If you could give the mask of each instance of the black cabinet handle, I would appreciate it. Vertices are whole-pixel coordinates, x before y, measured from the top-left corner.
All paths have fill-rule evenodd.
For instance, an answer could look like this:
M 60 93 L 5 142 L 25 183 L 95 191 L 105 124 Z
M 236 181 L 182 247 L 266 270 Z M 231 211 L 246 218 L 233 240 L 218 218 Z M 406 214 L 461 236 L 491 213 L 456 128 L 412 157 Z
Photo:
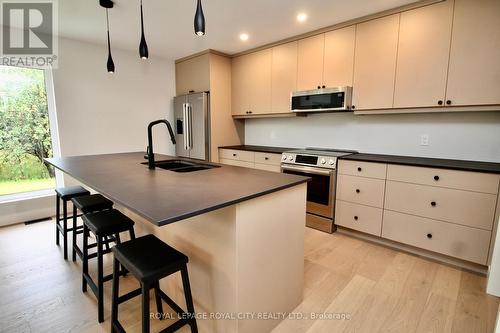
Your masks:
M 447 100 L 446 103 L 447 105 L 451 105 L 452 103 L 452 101 L 451 100 Z
M 360 193 L 360 190 L 358 189 L 356 189 L 356 193 Z
M 438 105 L 443 105 L 443 101 L 441 100 L 439 100 L 438 103 Z
M 267 157 L 263 158 L 266 160 L 269 160 L 269 158 Z
M 435 201 L 432 201 L 431 204 L 432 207 L 435 207 L 437 205 Z
M 428 239 L 432 239 L 432 237 L 433 237 L 431 233 L 428 233 L 427 236 Z
M 352 104 L 351 109 L 355 109 L 355 105 L 353 105 Z
M 252 111 L 248 111 L 249 114 L 252 114 Z
M 235 157 L 238 155 L 235 153 L 232 154 L 234 158 Z
M 325 84 L 324 86 L 323 84 L 322 88 L 326 88 Z
M 321 86 L 317 86 L 317 89 L 321 89 Z
M 436 175 L 435 177 L 434 175 L 434 180 L 437 181 L 441 178 L 440 177 Z
M 360 168 L 359 166 L 357 169 L 358 172 L 361 172 L 362 170 L 361 166 Z
M 356 220 L 358 220 L 358 216 L 354 216 L 354 220 L 358 221 Z

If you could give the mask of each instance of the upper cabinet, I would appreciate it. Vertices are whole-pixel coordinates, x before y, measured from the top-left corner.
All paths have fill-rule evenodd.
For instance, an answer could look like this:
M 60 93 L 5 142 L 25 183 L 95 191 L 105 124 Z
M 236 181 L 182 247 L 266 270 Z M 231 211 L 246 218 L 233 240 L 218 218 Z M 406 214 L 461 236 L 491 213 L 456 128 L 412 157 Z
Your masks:
M 326 87 L 347 86 L 352 86 L 354 63 L 355 42 L 356 26 L 350 26 L 348 27 L 332 31 L 326 33 L 324 39 L 324 58 L 323 79 L 323 83 Z
M 233 115 L 243 115 L 266 114 L 271 112 L 271 73 L 272 53 L 271 48 L 246 55 L 234 58 L 232 64 L 232 111 Z
M 477 105 L 500 104 L 500 0 L 456 0 L 455 5 L 447 90 L 446 95 L 447 102 L 451 105 Z
M 298 42 L 293 42 L 277 46 L 272 48 L 272 55 L 271 100 L 271 113 L 290 113 L 290 104 L 291 92 L 297 90 L 297 61 L 298 57 L 297 53 L 298 47 Z
M 356 46 L 354 69 L 353 98 L 353 106 L 357 109 L 374 109 L 391 108 L 393 104 L 394 86 L 397 52 L 400 14 L 397 14 L 362 23 L 357 25 L 356 36 Z
M 325 35 L 321 34 L 315 36 L 299 40 L 298 43 L 298 54 L 297 77 L 297 90 L 310 90 L 319 88 L 323 86 L 323 63 L 324 57 Z
M 445 1 L 434 5 L 423 7 L 401 13 L 399 33 L 399 38 L 395 87 L 394 96 L 394 108 L 425 107 L 444 105 L 450 44 L 453 10 L 453 1 Z
M 176 95 L 186 94 L 190 92 L 202 92 L 211 90 L 210 89 L 209 60 L 209 54 L 208 53 L 182 61 L 176 63 L 175 75 L 176 79 Z

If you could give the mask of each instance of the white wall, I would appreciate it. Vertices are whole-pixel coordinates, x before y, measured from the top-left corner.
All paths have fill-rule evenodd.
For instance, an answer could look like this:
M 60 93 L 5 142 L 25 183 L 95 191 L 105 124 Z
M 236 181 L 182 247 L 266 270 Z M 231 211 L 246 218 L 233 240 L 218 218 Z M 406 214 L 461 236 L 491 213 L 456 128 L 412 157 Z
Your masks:
M 175 93 L 175 68 L 173 60 L 154 58 L 142 62 L 136 52 L 112 50 L 117 73 L 111 75 L 106 72 L 107 51 L 105 46 L 79 42 L 60 38 L 59 43 L 59 67 L 52 71 L 61 154 L 63 156 L 125 152 L 130 151 L 145 151 L 147 144 L 147 124 L 153 120 L 162 118 L 173 119 L 173 97 Z M 55 198 L 46 196 L 25 200 L 4 202 L 0 203 L 0 226 L 45 217 L 54 214 Z M 167 129 L 159 125 L 155 130 L 155 152 L 171 153 L 175 151 L 168 138 Z M 67 185 L 74 183 L 65 176 Z
M 245 129 L 245 144 L 274 146 L 295 147 L 299 148 L 312 146 L 329 148 L 352 149 L 364 152 L 387 154 L 473 160 L 500 162 L 500 112 L 469 113 L 380 115 L 355 116 L 351 113 L 340 113 L 318 114 L 295 118 L 254 119 L 246 120 Z M 420 146 L 420 134 L 429 134 L 429 146 Z

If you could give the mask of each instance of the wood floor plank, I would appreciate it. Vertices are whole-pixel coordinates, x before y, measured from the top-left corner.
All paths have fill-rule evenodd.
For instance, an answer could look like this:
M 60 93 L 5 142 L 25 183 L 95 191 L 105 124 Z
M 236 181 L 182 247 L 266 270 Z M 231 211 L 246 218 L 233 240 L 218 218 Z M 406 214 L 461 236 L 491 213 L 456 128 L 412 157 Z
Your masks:
M 443 265 L 439 265 L 434 281 L 431 288 L 431 292 L 435 294 L 440 295 L 449 299 L 456 301 L 458 297 L 460 286 L 462 271 L 448 266 Z
M 453 321 L 453 310 L 455 306 L 455 302 L 452 300 L 443 296 L 433 293 L 431 293 L 425 306 L 425 308 L 420 318 L 416 332 L 419 333 L 446 333 L 451 332 Z

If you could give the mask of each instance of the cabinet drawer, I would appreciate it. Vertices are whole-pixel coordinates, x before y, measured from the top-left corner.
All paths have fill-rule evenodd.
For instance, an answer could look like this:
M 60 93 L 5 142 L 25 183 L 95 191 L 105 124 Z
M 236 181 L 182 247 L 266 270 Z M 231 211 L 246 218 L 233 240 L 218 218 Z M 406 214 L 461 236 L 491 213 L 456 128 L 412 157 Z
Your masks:
M 385 180 L 360 177 L 345 175 L 339 175 L 337 181 L 337 199 L 360 204 L 381 208 L 383 207 L 384 195 Z
M 235 166 L 245 167 L 250 168 L 254 168 L 254 163 L 250 162 L 235 160 L 228 159 L 224 159 L 220 158 L 219 161 L 222 164 L 230 165 Z
M 277 172 L 281 172 L 281 168 L 280 165 L 263 164 L 259 163 L 255 163 L 254 168 L 256 169 L 268 171 Z
M 496 200 L 496 195 L 452 189 L 435 187 L 391 181 L 387 181 L 386 187 L 385 208 L 391 210 L 450 222 L 484 229 L 491 230 L 495 212 Z
M 228 149 L 219 149 L 219 157 L 222 159 L 229 159 L 243 161 L 250 162 L 254 162 L 254 159 L 255 153 L 251 151 L 238 150 Z
M 485 265 L 487 261 L 491 232 L 484 230 L 467 227 L 415 216 L 384 210 L 382 237 L 428 250 L 459 258 L 465 260 Z
M 420 167 L 396 165 L 388 165 L 387 174 L 387 179 L 392 180 L 419 184 L 473 191 L 495 194 L 498 192 L 499 180 L 500 176 L 495 174 L 491 174 L 453 170 Z
M 336 205 L 335 224 L 363 232 L 379 236 L 381 235 L 382 219 L 382 209 L 337 200 Z
M 255 163 L 274 165 L 280 166 L 281 162 L 281 154 L 263 153 L 259 152 L 255 152 Z
M 338 166 L 338 172 L 339 174 L 360 176 L 373 178 L 384 179 L 386 178 L 386 173 L 387 165 L 381 163 L 363 162 L 344 160 L 340 160 Z

